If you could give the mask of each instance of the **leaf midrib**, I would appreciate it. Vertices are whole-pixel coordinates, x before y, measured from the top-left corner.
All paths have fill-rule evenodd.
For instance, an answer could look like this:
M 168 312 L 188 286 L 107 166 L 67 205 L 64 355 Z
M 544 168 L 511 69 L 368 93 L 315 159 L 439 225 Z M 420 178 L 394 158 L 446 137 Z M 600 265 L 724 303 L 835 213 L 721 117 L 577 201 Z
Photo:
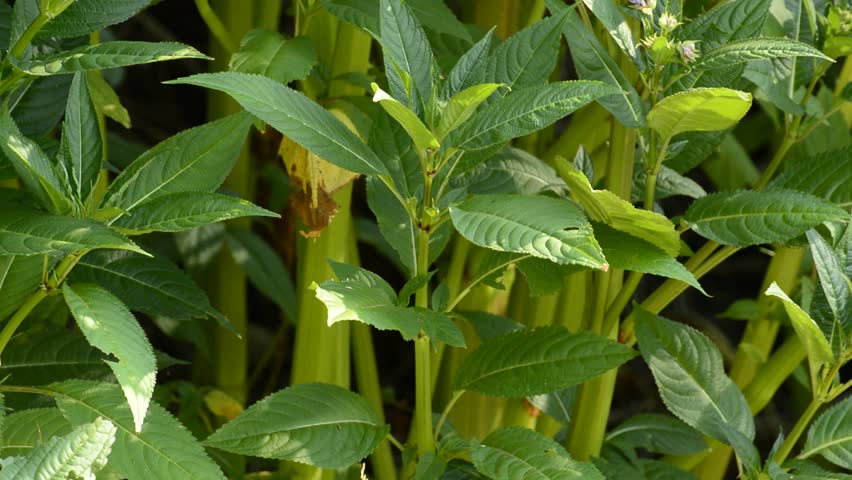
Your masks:
M 143 287 L 147 287 L 152 289 L 187 306 L 197 313 L 201 311 L 197 307 L 183 300 L 181 296 L 171 294 L 168 290 L 164 290 L 155 285 L 142 282 L 142 281 L 132 276 L 126 274 L 117 270 L 112 270 L 108 268 L 108 266 L 95 265 L 82 260 L 79 264 L 91 268 L 100 270 L 108 274 L 112 274 L 130 281 Z M 202 313 L 195 318 L 202 318 L 206 316 L 208 312 L 200 312 Z
M 145 440 L 142 436 L 128 429 L 112 416 L 85 402 L 81 399 L 76 398 L 61 392 L 53 391 L 55 395 L 60 396 L 85 407 L 102 417 L 112 420 L 115 426 L 139 441 L 144 445 L 157 453 L 169 463 L 174 465 L 187 474 L 191 478 L 195 478 L 199 480 L 210 480 L 208 479 L 202 479 L 193 476 L 191 472 L 182 466 L 179 462 L 175 461 L 161 450 L 157 448 L 151 443 Z
M 803 451 L 799 456 L 799 458 L 807 458 L 822 451 L 834 446 L 847 442 L 852 442 L 852 433 L 850 433 L 840 437 L 824 443 L 821 443 L 807 451 Z

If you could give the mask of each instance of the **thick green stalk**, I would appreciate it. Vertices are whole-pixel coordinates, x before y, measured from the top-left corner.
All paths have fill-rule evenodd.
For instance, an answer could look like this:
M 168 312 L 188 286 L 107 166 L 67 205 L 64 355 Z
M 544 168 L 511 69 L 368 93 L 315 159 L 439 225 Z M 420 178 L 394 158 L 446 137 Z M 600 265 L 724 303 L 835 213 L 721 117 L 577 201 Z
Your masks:
M 382 394 L 371 331 L 368 325 L 355 322 L 351 327 L 351 336 L 355 375 L 358 391 L 368 402 L 384 421 Z M 397 474 L 390 446 L 387 440 L 383 440 L 372 454 L 371 459 L 373 474 L 376 480 L 396 480 Z
M 214 307 L 226 316 L 244 338 L 239 338 L 221 328 L 212 333 L 213 339 L 212 380 L 217 387 L 227 393 L 241 403 L 246 402 L 247 345 L 245 340 L 248 324 L 246 309 L 246 284 L 244 274 L 228 252 L 223 250 L 213 261 L 202 283 L 206 286 Z M 233 0 L 214 0 L 213 8 L 223 20 L 222 25 L 232 38 L 240 38 L 253 27 L 253 2 Z M 241 197 L 249 200 L 253 198 L 250 158 L 247 142 L 241 151 L 239 159 L 223 186 Z M 241 111 L 240 105 L 222 92 L 209 91 L 207 119 L 214 120 Z M 209 45 L 210 54 L 215 58 L 210 67 L 211 71 L 228 70 L 229 51 L 220 44 L 215 34 L 211 34 Z M 229 223 L 232 228 L 250 228 L 250 221 L 246 218 Z
M 328 326 L 326 322 L 327 312 L 323 303 L 315 297 L 314 291 L 310 289 L 310 285 L 333 278 L 333 273 L 327 261 L 344 262 L 349 260 L 349 237 L 352 230 L 350 205 L 352 188 L 351 184 L 334 194 L 334 198 L 339 206 L 338 212 L 317 238 L 304 239 L 304 245 L 300 251 L 296 285 L 300 308 L 298 316 L 291 379 L 292 384 L 312 382 L 324 382 L 337 384 L 345 387 L 349 386 L 349 369 L 341 369 L 340 357 L 348 361 L 348 322 L 343 322 Z M 347 339 L 345 347 L 340 337 Z
M 415 396 L 416 400 L 415 415 L 415 425 L 418 455 L 421 456 L 434 451 L 434 446 L 432 420 L 432 393 L 431 354 L 430 339 L 425 336 L 415 339 Z M 417 269 L 417 275 L 426 274 L 429 268 L 429 230 L 420 230 L 419 235 Z M 415 303 L 417 307 L 429 308 L 429 299 L 428 284 L 417 291 Z M 427 179 L 427 186 L 426 193 L 429 194 L 428 184 L 430 179 Z
M 255 24 L 258 28 L 262 28 L 274 31 L 278 30 L 281 15 L 283 7 L 283 0 L 256 0 L 255 15 Z
M 754 415 L 758 414 L 772 399 L 779 388 L 793 372 L 806 358 L 806 352 L 799 338 L 794 334 L 789 336 L 756 373 L 753 380 L 743 392 L 751 410 Z
M 568 436 L 566 438 L 566 446 L 573 457 L 583 461 L 599 455 L 602 446 L 612 398 L 617 370 L 613 369 L 605 374 L 592 379 L 583 384 L 579 388 Z M 618 329 L 607 332 L 602 331 L 605 311 L 607 307 L 607 301 L 609 285 L 609 274 L 604 272 L 595 272 L 595 299 L 592 311 L 591 323 L 587 326 L 586 330 L 614 339 Z
M 613 369 L 581 385 L 578 394 L 572 422 L 566 442 L 569 451 L 577 458 L 583 460 L 599 455 L 603 443 L 617 376 L 617 369 Z M 610 154 L 607 164 L 606 186 L 610 191 L 629 201 L 631 194 L 635 145 L 635 131 L 613 122 L 610 135 Z M 613 270 L 607 272 L 595 272 L 595 301 L 588 330 L 615 340 L 618 336 L 620 311 L 608 318 L 607 310 L 623 287 L 623 271 Z M 626 288 L 635 289 L 635 285 L 629 284 Z
M 756 380 L 767 381 L 756 376 L 765 364 L 759 358 L 769 358 L 780 327 L 780 322 L 770 316 L 770 310 L 774 302 L 772 298 L 761 293 L 773 282 L 777 282 L 784 291 L 792 291 L 797 283 L 801 260 L 804 250 L 779 247 L 775 252 L 765 275 L 758 301 L 760 317 L 748 323 L 739 344 L 729 375 L 734 382 L 743 390 Z M 727 445 L 719 444 L 713 448 L 712 453 L 695 472 L 701 478 L 706 480 L 723 479 L 733 450 Z M 784 369 L 778 373 L 771 371 L 761 373 L 769 379 L 776 379 L 779 373 L 784 374 L 783 378 L 790 374 Z M 767 390 L 765 384 L 762 390 Z

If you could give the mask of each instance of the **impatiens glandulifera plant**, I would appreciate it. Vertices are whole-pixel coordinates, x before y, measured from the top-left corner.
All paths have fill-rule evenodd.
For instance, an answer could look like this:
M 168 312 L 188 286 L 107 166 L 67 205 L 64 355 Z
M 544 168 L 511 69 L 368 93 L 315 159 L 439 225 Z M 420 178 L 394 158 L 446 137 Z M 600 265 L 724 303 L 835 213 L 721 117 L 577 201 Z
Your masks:
M 462 8 L 482 29 L 462 24 L 442 1 L 430 0 L 305 0 L 294 3 L 296 38 L 286 38 L 267 25 L 195 2 L 217 45 L 218 71 L 170 81 L 226 94 L 211 100 L 213 122 L 175 135 L 138 157 L 110 181 L 104 168 L 104 114 L 123 121 L 116 95 L 96 70 L 174 58 L 206 58 L 187 46 L 133 42 L 92 43 L 87 34 L 132 16 L 150 1 L 24 0 L 0 9 L 11 33 L 0 74 L 2 149 L 1 171 L 10 179 L 0 216 L 0 391 L 7 407 L 0 411 L 0 478 L 243 478 L 246 457 L 280 460 L 279 478 L 556 479 L 724 478 L 733 450 L 740 479 L 846 478 L 834 469 L 852 470 L 852 403 L 838 399 L 852 383 L 839 374 L 852 355 L 852 256 L 850 138 L 850 8 L 847 2 L 736 0 L 714 3 L 640 0 L 537 1 L 525 13 L 522 2 L 471 2 Z M 251 394 L 245 371 L 246 347 L 232 348 L 247 329 L 245 294 L 206 296 L 190 278 L 158 252 L 151 232 L 178 232 L 185 265 L 204 264 L 205 234 L 228 246 L 231 258 L 219 250 L 210 292 L 226 292 L 230 280 L 245 288 L 231 261 L 298 326 L 291 385 L 242 409 Z M 175 360 L 154 350 L 130 311 L 173 320 L 214 319 L 226 334 L 196 354 L 216 365 L 206 407 L 223 419 L 200 443 L 153 399 L 157 369 Z M 215 226 L 220 220 L 276 214 L 217 190 L 231 172 L 227 186 L 248 197 L 252 189 L 245 139 L 252 126 L 285 135 L 277 149 L 307 205 L 296 292 L 274 250 L 244 225 Z M 758 299 L 740 299 L 724 313 L 747 324 L 726 368 L 716 335 L 698 321 L 689 326 L 658 314 L 689 287 L 713 295 L 699 280 L 739 250 L 760 245 L 772 254 Z M 394 331 L 413 346 L 415 404 L 407 439 L 397 438 L 386 423 L 369 328 Z M 359 266 L 349 203 L 356 176 L 365 176 L 368 202 L 383 247 L 405 278 L 401 287 Z M 647 364 L 669 416 L 648 412 L 609 424 L 618 368 L 631 360 Z M 763 458 L 757 449 L 755 417 L 791 375 L 809 392 L 807 406 Z M 770 161 L 758 172 L 737 134 L 756 102 L 777 136 Z M 68 92 L 58 113 L 38 115 L 27 95 L 51 90 L 63 78 Z M 579 80 L 561 81 L 556 68 L 563 39 Z M 699 166 L 720 191 L 710 194 L 684 174 Z M 380 47 L 382 72 L 367 69 L 371 37 Z M 668 213 L 671 195 L 691 199 L 681 215 Z M 349 391 L 350 325 L 357 391 Z M 280 13 L 280 2 L 257 2 L 258 11 Z M 213 303 L 240 317 L 236 330 Z M 491 9 L 513 20 L 493 28 Z M 320 208 L 334 197 L 336 218 Z M 49 136 L 65 112 L 58 142 Z M 373 452 L 369 474 L 357 465 Z M 666 280 L 642 283 L 646 273 Z M 76 329 L 64 329 L 68 311 Z

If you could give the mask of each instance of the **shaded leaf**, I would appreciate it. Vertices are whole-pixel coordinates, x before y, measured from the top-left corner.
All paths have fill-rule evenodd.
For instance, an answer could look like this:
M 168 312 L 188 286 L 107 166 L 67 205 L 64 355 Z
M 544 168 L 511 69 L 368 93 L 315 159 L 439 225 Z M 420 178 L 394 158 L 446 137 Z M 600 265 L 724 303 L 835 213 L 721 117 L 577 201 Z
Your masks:
M 290 387 L 267 397 L 253 405 L 235 419 L 222 427 L 205 440 L 204 445 L 239 454 L 299 462 L 326 468 L 343 468 L 361 460 L 369 454 L 387 434 L 389 429 L 363 398 L 338 386 L 322 384 L 303 384 Z
M 326 160 L 340 167 L 357 173 L 374 174 L 388 173 L 379 159 L 357 136 L 330 113 L 303 95 L 267 77 L 233 72 L 202 74 L 176 80 L 166 83 L 195 85 L 221 91 L 230 95 L 248 111 L 291 139 Z
M 636 334 L 640 349 L 654 376 L 663 401 L 668 409 L 680 419 L 704 433 L 723 442 L 728 442 L 728 430 L 736 430 L 747 438 L 753 438 L 755 433 L 754 422 L 748 405 L 742 393 L 725 373 L 721 356 L 718 350 L 706 336 L 691 327 L 668 320 L 637 307 L 636 311 Z
M 745 191 L 723 192 L 706 196 L 694 201 L 684 215 L 684 219 L 695 232 L 705 237 L 725 245 L 744 246 L 787 241 L 826 221 L 843 219 L 847 215 L 845 211 L 811 195 L 790 190 L 775 189 L 764 191 Z
M 475 468 L 490 478 L 499 479 L 518 478 L 548 480 L 580 479 L 595 480 L 604 480 L 603 476 L 592 464 L 574 461 L 561 445 L 541 434 L 528 429 L 516 427 L 504 427 L 490 434 L 473 451 L 472 455 Z
M 620 365 L 633 357 L 636 353 L 626 346 L 589 332 L 572 334 L 559 327 L 545 327 L 533 329 L 525 329 L 508 333 L 485 341 L 465 358 L 456 375 L 454 386 L 456 390 L 469 390 L 493 396 L 519 397 L 551 392 L 584 382 Z
M 177 232 L 191 229 L 199 226 L 236 218 L 251 216 L 281 217 L 276 214 L 244 200 L 228 195 L 200 192 L 179 192 L 160 196 L 140 204 L 134 208 L 131 214 L 121 216 L 113 223 L 113 227 L 128 235 L 137 235 L 156 231 L 165 232 Z

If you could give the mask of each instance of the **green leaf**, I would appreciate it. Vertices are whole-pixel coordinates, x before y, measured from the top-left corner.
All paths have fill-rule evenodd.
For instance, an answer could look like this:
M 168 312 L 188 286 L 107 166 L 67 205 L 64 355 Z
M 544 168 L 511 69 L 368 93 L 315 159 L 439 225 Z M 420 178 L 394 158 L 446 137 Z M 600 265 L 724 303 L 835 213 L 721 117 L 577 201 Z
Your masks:
M 830 343 L 814 320 L 800 307 L 792 301 L 776 283 L 772 282 L 765 294 L 781 299 L 797 335 L 807 351 L 813 381 L 816 381 L 820 369 L 826 365 L 833 365 L 835 359 Z
M 183 426 L 163 408 L 154 402 L 150 405 L 142 432 L 135 432 L 134 419 L 121 390 L 118 385 L 78 380 L 69 380 L 37 389 L 56 398 L 57 404 L 72 424 L 77 425 L 91 421 L 100 416 L 107 418 L 117 426 L 116 440 L 109 458 L 109 467 L 129 480 L 158 480 L 167 479 L 206 480 L 225 480 L 218 466 L 208 457 L 203 448 Z
M 646 241 L 602 224 L 595 224 L 595 238 L 600 244 L 603 252 L 611 267 L 661 276 L 678 280 L 688 284 L 708 296 L 698 281 L 690 271 L 666 252 Z
M 24 300 L 38 288 L 42 279 L 43 258 L 36 255 L 25 256 L 15 255 L 1 255 L 0 260 L 0 321 L 13 313 Z
M 20 133 L 5 104 L 0 109 L 0 136 L 3 140 L 0 144 L 5 155 L 12 165 L 20 178 L 40 204 L 54 213 L 61 214 L 68 213 L 71 209 L 70 201 L 66 195 L 67 191 L 67 184 L 63 183 L 53 163 L 36 143 Z
M 316 297 L 327 306 L 329 325 L 342 321 L 360 321 L 381 330 L 398 330 L 406 340 L 412 340 L 418 337 L 421 330 L 434 341 L 441 341 L 453 346 L 464 347 L 464 338 L 461 332 L 451 319 L 442 313 L 417 307 L 407 308 L 399 306 L 396 292 L 381 277 L 367 270 L 341 264 L 332 264 L 338 279 L 327 281 L 316 287 Z
M 248 111 L 291 139 L 326 160 L 340 167 L 357 173 L 372 174 L 386 174 L 387 170 L 376 156 L 357 136 L 330 113 L 303 95 L 273 80 L 261 76 L 230 72 L 197 75 L 176 80 L 166 83 L 195 85 L 222 91 L 230 95 Z
M 112 370 L 126 397 L 133 415 L 135 431 L 140 433 L 148 409 L 156 380 L 156 361 L 153 350 L 142 329 L 124 304 L 108 291 L 94 284 L 78 284 L 73 287 L 66 282 L 62 289 L 68 307 L 90 344 L 107 354 L 113 354 L 119 361 L 106 361 Z
M 576 264 L 606 271 L 608 267 L 582 211 L 572 202 L 540 196 L 504 195 L 479 195 L 449 209 L 453 224 L 460 234 L 475 244 L 498 251 L 525 253 L 561 264 Z
M 586 268 L 576 265 L 559 265 L 544 259 L 530 257 L 517 262 L 517 267 L 523 274 L 527 282 L 529 289 L 529 295 L 532 297 L 537 297 L 554 294 L 562 290 L 566 285 L 566 278 L 570 275 L 584 270 Z
M 434 275 L 437 271 L 432 271 L 425 273 L 416 275 L 408 280 L 399 291 L 398 298 L 398 304 L 403 307 L 409 306 L 410 298 L 420 289 L 427 286 Z M 441 311 L 444 309 L 433 308 L 434 310 Z
M 60 151 L 60 159 L 67 175 L 73 193 L 80 202 L 84 202 L 87 198 L 97 180 L 102 165 L 103 153 L 100 131 L 96 112 L 89 95 L 88 85 L 85 74 L 78 73 L 74 75 L 65 114 Z
M 483 149 L 504 143 L 514 138 L 525 135 L 546 127 L 581 107 L 603 96 L 617 93 L 617 89 L 601 82 L 581 81 L 565 81 L 514 90 L 504 97 L 489 104 L 475 113 L 466 124 L 465 128 L 456 130 L 447 137 L 444 146 L 454 146 L 463 150 L 472 150 Z
M 567 184 L 574 199 L 580 203 L 589 215 L 592 220 L 609 225 L 613 228 L 634 236 L 654 245 L 672 257 L 676 257 L 680 249 L 680 237 L 671 221 L 664 216 L 647 210 L 639 209 L 608 190 L 593 190 L 587 176 L 562 157 L 557 157 L 554 161 L 557 171 Z
M 673 455 L 688 455 L 698 453 L 707 449 L 708 445 L 701 433 L 677 419 L 666 415 L 656 414 L 639 414 L 626 420 L 610 431 L 606 437 L 606 442 L 615 442 L 633 448 L 641 448 L 653 453 L 657 453 Z
M 562 27 L 566 17 L 562 14 L 557 14 L 536 22 L 511 36 L 494 49 L 488 59 L 485 81 L 493 83 L 503 84 L 512 89 L 539 85 L 547 80 L 555 68 L 558 55 Z
M 664 140 L 669 139 L 678 133 L 696 131 L 715 131 L 728 129 L 736 124 L 747 112 L 751 108 L 752 98 L 750 94 L 725 88 L 697 88 L 665 97 L 650 110 L 647 120 L 649 127 L 657 131 Z
M 269 396 L 251 406 L 236 418 L 222 427 L 205 440 L 205 445 L 234 453 L 304 463 L 324 468 L 342 468 L 358 462 L 372 452 L 389 431 L 379 415 L 373 411 L 365 399 L 356 394 L 335 385 L 319 384 L 303 384 L 290 387 Z
M 8 50 L 10 46 L 9 41 L 11 31 L 12 11 L 12 7 L 5 3 L 1 3 L 0 6 L 0 50 Z
M 379 103 L 383 109 L 395 119 L 405 130 L 414 142 L 415 146 L 422 151 L 429 149 L 438 149 L 440 145 L 435 137 L 432 133 L 420 120 L 415 113 L 384 91 L 376 84 L 372 82 L 372 88 L 374 93 L 373 102 Z
M 829 408 L 816 419 L 809 429 L 805 444 L 799 458 L 808 458 L 814 455 L 820 455 L 830 462 L 847 470 L 852 469 L 852 397 L 848 397 Z
M 290 320 L 295 322 L 297 318 L 297 301 L 294 287 L 291 280 L 290 275 L 276 251 L 271 247 L 259 236 L 247 230 L 234 228 L 226 233 L 226 242 L 234 259 L 255 287 L 265 296 L 274 302 L 287 316 Z
M 848 167 L 848 160 L 852 155 L 852 145 L 841 148 L 820 153 L 812 157 L 799 159 L 794 162 L 789 162 L 785 169 L 767 185 L 767 190 L 784 189 L 801 191 L 824 199 L 842 208 L 848 209 L 852 208 L 852 172 Z
M 435 131 L 439 142 L 442 139 L 448 134 L 466 122 L 475 112 L 477 108 L 501 86 L 500 84 L 490 83 L 478 84 L 467 88 L 452 96 L 445 107 L 442 111 L 439 123 Z
M 754 438 L 755 428 L 749 407 L 742 393 L 725 373 L 721 355 L 718 350 L 706 336 L 691 327 L 668 320 L 650 313 L 640 307 L 636 309 L 636 336 L 642 353 L 654 376 L 663 401 L 671 412 L 686 423 L 704 433 L 723 442 L 728 442 L 728 431 L 733 429 L 750 439 Z
M 174 135 L 144 153 L 135 160 L 113 181 L 104 197 L 103 207 L 118 207 L 132 214 L 134 209 L 143 203 L 168 194 L 190 191 L 211 191 L 219 187 L 236 162 L 251 121 L 248 114 L 236 114 Z
M 284 84 L 306 78 L 318 61 L 317 55 L 310 39 L 303 37 L 288 39 L 278 32 L 262 29 L 254 29 L 245 34 L 241 41 L 239 50 L 232 55 L 229 64 L 229 70 L 243 73 L 263 75 Z
M 380 232 L 393 249 L 407 273 L 409 277 L 416 273 L 417 243 L 417 232 L 416 227 L 406 209 L 398 202 L 390 189 L 377 178 L 372 177 L 367 179 L 367 198 L 370 209 L 375 214 Z
M 459 58 L 447 77 L 446 85 L 447 97 L 451 97 L 465 89 L 481 83 L 485 77 L 486 73 L 487 63 L 495 29 L 492 28 L 475 44 Z
M 600 98 L 596 101 L 609 111 L 624 125 L 631 128 L 643 127 L 645 123 L 645 107 L 635 89 L 605 48 L 594 34 L 578 17 L 575 12 L 570 12 L 563 26 L 563 32 L 580 79 L 601 81 L 618 89 L 613 95 Z M 546 3 L 551 11 L 556 12 L 569 9 L 564 3 L 554 0 L 550 0 Z
M 322 6 L 332 14 L 339 18 L 364 30 L 378 40 L 380 27 L 379 22 L 379 0 L 321 0 Z
M 657 175 L 657 180 L 655 192 L 655 199 L 659 200 L 675 196 L 684 196 L 695 199 L 703 197 L 707 194 L 703 187 L 693 180 L 680 174 L 672 168 L 662 165 Z M 632 201 L 637 202 L 642 201 L 642 197 L 645 187 L 646 177 L 647 177 L 640 159 L 635 165 L 633 179 Z
M 604 480 L 603 476 L 593 465 L 573 460 L 561 445 L 544 435 L 528 429 L 517 427 L 504 427 L 488 435 L 479 446 L 475 447 L 472 454 L 474 464 L 477 470 L 490 478 L 497 479 L 517 478 L 543 480 L 565 480 L 569 479 Z
M 846 332 L 852 319 L 850 315 L 852 307 L 852 285 L 844 274 L 844 269 L 831 247 L 815 230 L 811 229 L 806 232 L 812 255 L 818 274 L 823 294 L 830 308 L 834 318 L 834 324 L 840 327 L 837 334 L 843 336 L 840 332 Z
M 711 70 L 751 61 L 804 56 L 820 58 L 831 62 L 831 58 L 826 56 L 810 45 L 797 41 L 785 38 L 751 38 L 743 40 L 727 43 L 719 47 L 704 53 L 692 68 L 698 70 Z
M 22 93 L 19 99 L 10 106 L 14 120 L 23 134 L 32 138 L 36 138 L 47 135 L 53 131 L 63 117 L 73 76 L 69 75 L 46 77 L 36 77 L 22 89 Z M 45 143 L 40 144 L 45 150 Z
M 125 21 L 153 2 L 153 0 L 75 0 L 62 14 L 48 22 L 39 32 L 36 38 L 44 38 L 53 37 L 68 38 L 81 36 Z
M 17 209 L 13 210 L 0 209 L 0 255 L 33 255 L 44 254 L 52 256 L 64 255 L 77 251 L 87 251 L 95 249 L 117 249 L 147 254 L 127 238 L 96 221 L 53 215 L 34 210 Z
M 79 47 L 71 50 L 40 56 L 25 60 L 13 60 L 17 68 L 31 75 L 41 76 L 63 74 L 93 70 L 101 70 L 162 61 L 181 59 L 211 59 L 193 48 L 179 43 L 124 41 L 114 41 Z
M 156 231 L 165 232 L 178 232 L 208 224 L 236 218 L 251 216 L 260 216 L 281 218 L 278 214 L 269 211 L 247 201 L 228 195 L 200 192 L 180 192 L 160 196 L 140 204 L 132 210 L 132 214 L 119 217 L 113 224 L 114 228 L 128 235 L 137 235 Z
M 564 193 L 565 189 L 564 181 L 558 176 L 552 167 L 540 159 L 521 149 L 506 147 L 476 167 L 460 175 L 453 175 L 450 180 L 450 186 L 456 188 L 465 188 L 469 193 L 478 194 L 510 194 L 535 195 L 546 192 Z
M 742 247 L 752 245 L 787 241 L 800 235 L 810 228 L 827 221 L 841 220 L 848 215 L 845 211 L 809 194 L 788 190 L 775 189 L 770 191 L 745 191 L 725 192 L 709 195 L 694 201 L 684 215 L 684 219 L 696 233 L 722 244 Z
M 515 331 L 485 341 L 464 359 L 455 377 L 455 390 L 469 390 L 492 396 L 519 397 L 547 393 L 584 382 L 617 367 L 635 356 L 635 352 L 631 348 L 589 332 L 572 334 L 560 327 L 547 327 Z
M 788 473 L 793 474 L 796 480 L 848 480 L 852 479 L 852 475 L 831 471 L 814 462 L 806 460 L 792 460 L 784 464 L 793 467 Z M 784 479 L 784 477 L 779 478 Z
M 527 399 L 530 403 L 551 417 L 560 424 L 565 425 L 569 424 L 576 398 L 576 387 L 569 387 L 558 391 L 532 396 Z
M 627 22 L 627 20 L 620 7 L 614 0 L 583 0 L 584 3 L 604 26 L 611 37 L 619 47 L 633 63 L 637 67 L 641 70 L 645 70 L 645 62 L 640 52 L 639 52 L 630 27 Z
M 221 326 L 237 334 L 235 328 L 211 306 L 204 291 L 185 273 L 172 263 L 159 257 L 147 257 L 123 252 L 104 251 L 91 253 L 84 256 L 69 276 L 73 281 L 95 283 L 108 289 L 132 310 L 141 312 L 154 316 L 164 316 L 180 320 L 212 316 L 220 321 Z
M 99 417 L 92 423 L 81 425 L 68 434 L 60 437 L 53 437 L 32 449 L 26 456 L 4 466 L 0 474 L 0 480 L 10 480 L 24 478 L 55 480 L 70 478 L 95 478 L 95 473 L 105 466 L 115 439 L 117 428 L 112 422 Z
M 70 378 L 86 378 L 90 379 L 105 378 L 110 375 L 110 370 L 104 362 L 106 356 L 91 346 L 82 335 L 72 330 L 35 328 L 14 336 L 4 350 L 0 367 L 0 378 L 5 378 L 6 385 L 40 385 Z
M 445 4 L 444 0 L 406 0 L 405 3 L 411 11 L 425 28 L 434 32 L 449 35 L 465 41 L 469 43 L 473 43 L 466 26 L 458 19 L 450 8 Z
M 412 81 L 414 85 L 406 85 L 406 92 L 410 98 L 415 90 L 425 105 L 428 101 L 432 92 L 432 73 L 433 55 L 428 39 L 419 22 L 403 0 L 380 0 L 379 14 L 380 24 L 380 42 L 386 57 L 390 59 L 393 64 L 386 64 L 386 70 L 401 69 Z
M 463 318 L 472 326 L 478 338 L 483 341 L 517 330 L 525 328 L 524 325 L 520 324 L 509 318 L 481 311 L 462 311 L 454 313 Z
M 22 456 L 51 437 L 65 435 L 71 432 L 71 425 L 64 417 L 58 408 L 34 408 L 15 412 L 5 416 L 0 445 L 0 457 Z
M 91 100 L 98 112 L 111 119 L 117 122 L 127 129 L 131 128 L 131 121 L 129 113 L 122 104 L 118 96 L 111 86 L 104 80 L 103 75 L 96 72 L 87 72 L 86 76 Z

